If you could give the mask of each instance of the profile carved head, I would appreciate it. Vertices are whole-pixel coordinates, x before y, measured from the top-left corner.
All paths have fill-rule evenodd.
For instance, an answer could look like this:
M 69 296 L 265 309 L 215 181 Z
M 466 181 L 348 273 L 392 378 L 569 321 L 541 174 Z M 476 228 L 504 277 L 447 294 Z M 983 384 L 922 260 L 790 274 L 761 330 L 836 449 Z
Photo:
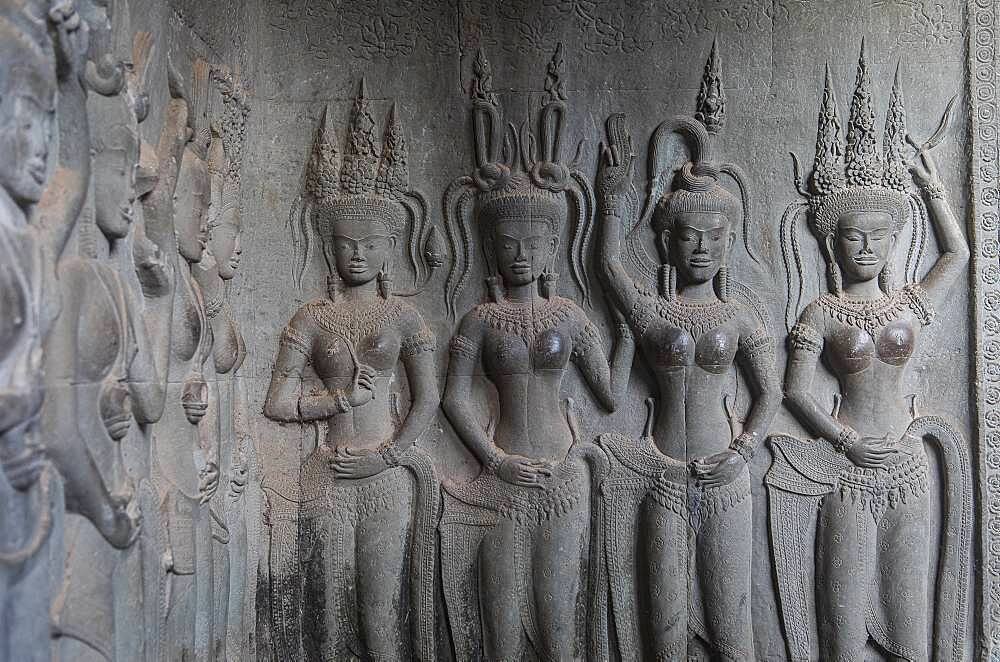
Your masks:
M 899 234 L 909 222 L 913 211 L 912 197 L 907 193 L 907 167 L 903 154 L 906 129 L 898 66 L 891 93 L 881 148 L 878 144 L 871 79 L 863 42 L 846 133 L 846 142 L 842 142 L 837 104 L 828 67 L 826 71 L 822 101 L 819 115 L 815 157 L 812 171 L 803 187 L 796 162 L 796 184 L 807 200 L 807 223 L 830 267 L 834 290 L 839 289 L 842 280 L 866 281 L 881 277 L 887 281 L 891 256 Z
M 381 291 L 386 294 L 398 244 L 405 246 L 415 283 L 425 282 L 434 266 L 428 259 L 428 239 L 435 233 L 426 224 L 427 211 L 423 196 L 410 188 L 406 139 L 397 106 L 393 103 L 381 142 L 376 139 L 376 125 L 363 79 L 352 108 L 343 154 L 336 148 L 337 140 L 330 123 L 331 108 L 326 108 L 317 131 L 306 173 L 304 197 L 305 204 L 300 208 L 300 226 L 306 250 L 298 275 L 299 279 L 309 258 L 309 229 L 318 234 L 325 261 L 331 274 L 347 287 L 360 286 L 380 278 Z
M 56 85 L 54 59 L 46 44 L 39 43 L 31 38 L 17 25 L 5 17 L 0 17 L 0 93 L 0 151 L 4 156 L 0 160 L 0 186 L 20 208 L 26 208 L 40 201 L 46 184 L 49 170 L 49 148 L 54 122 Z
M 88 102 L 88 118 L 91 134 L 93 192 L 95 222 L 102 233 L 110 240 L 121 239 L 128 234 L 135 216 L 136 178 L 140 155 L 140 145 L 137 116 L 126 93 L 119 93 L 111 96 L 91 95 Z
M 219 277 L 226 281 L 235 277 L 242 255 L 240 236 L 242 223 L 239 205 L 239 180 L 230 175 L 230 161 L 226 152 L 222 130 L 217 122 L 211 124 L 211 140 L 209 145 L 207 162 L 212 190 L 210 198 L 207 253 L 211 255 Z
M 196 134 L 195 138 L 186 145 L 182 158 L 175 191 L 174 224 L 179 253 L 188 263 L 197 263 L 201 261 L 207 244 L 208 234 L 208 214 L 210 203 L 210 189 L 211 183 L 207 160 L 207 153 L 209 138 L 207 131 L 203 131 Z

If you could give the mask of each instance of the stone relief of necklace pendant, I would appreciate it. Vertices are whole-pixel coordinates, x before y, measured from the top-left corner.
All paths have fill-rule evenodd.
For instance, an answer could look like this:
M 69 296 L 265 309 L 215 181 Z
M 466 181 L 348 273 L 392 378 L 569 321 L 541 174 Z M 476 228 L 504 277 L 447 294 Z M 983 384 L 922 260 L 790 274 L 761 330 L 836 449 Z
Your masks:
M 970 254 L 939 179 L 930 150 L 944 137 L 952 109 L 949 105 L 934 137 L 921 146 L 906 133 L 900 65 L 896 68 L 880 151 L 875 129 L 872 74 L 863 42 L 844 140 L 830 69 L 826 71 L 813 169 L 804 182 L 795 160 L 795 185 L 807 202 L 790 205 L 781 228 L 790 295 L 786 318 L 790 333 L 790 353 L 784 388 L 791 408 L 817 440 L 802 440 L 786 434 L 771 438 L 775 459 L 767 475 L 774 562 L 785 629 L 793 660 L 806 660 L 817 647 L 832 659 L 857 658 L 873 642 L 906 659 L 949 659 L 963 644 L 969 601 L 966 586 L 970 512 L 961 495 L 971 487 L 966 444 L 954 427 L 938 416 L 917 416 L 900 389 L 902 375 L 936 309 L 950 296 Z M 826 264 L 828 290 L 806 305 L 799 227 L 803 218 Z M 812 386 L 820 365 L 829 368 L 841 386 L 833 413 L 822 405 Z M 927 220 L 933 224 L 942 255 L 922 279 L 917 276 Z M 892 250 L 897 236 L 911 238 L 901 286 L 896 281 Z M 940 535 L 950 540 L 933 569 L 925 541 Z M 925 446 L 930 444 L 940 459 L 941 474 L 929 470 Z M 932 489 L 946 505 L 939 518 L 931 515 Z M 811 568 L 802 551 L 814 543 L 818 552 Z M 937 579 L 936 599 L 927 601 L 929 576 Z M 810 614 L 816 615 L 818 642 L 809 628 Z M 927 632 L 933 621 L 933 655 L 928 649 Z M 814 583 L 815 600 L 802 589 Z M 917 151 L 910 160 L 905 141 Z M 910 172 L 918 190 L 910 189 Z
M 303 463 L 299 485 L 279 495 L 289 517 L 270 519 L 270 549 L 282 550 L 269 564 L 274 632 L 283 633 L 276 646 L 285 656 L 330 659 L 352 654 L 375 659 L 435 659 L 434 600 L 434 524 L 439 490 L 430 459 L 416 443 L 436 413 L 439 397 L 433 357 L 436 341 L 417 310 L 394 289 L 391 275 L 399 247 L 405 247 L 418 293 L 440 261 L 435 231 L 428 224 L 422 195 L 410 188 L 407 146 L 399 109 L 394 103 L 380 149 L 377 145 L 372 105 L 363 79 L 353 106 L 345 151 L 338 150 L 328 106 L 317 130 L 307 169 L 305 188 L 296 205 L 295 247 L 297 251 L 318 237 L 328 274 L 328 294 L 301 306 L 283 331 L 263 413 L 271 419 L 296 424 L 325 423 L 325 437 Z M 397 365 L 407 374 L 410 402 L 406 416 L 399 415 L 397 392 L 388 392 Z M 282 609 L 291 593 L 299 602 L 308 594 L 321 602 L 294 614 Z M 306 390 L 303 380 L 314 374 L 321 384 Z M 308 247 L 300 265 L 299 279 L 308 262 Z M 298 636 L 307 631 L 316 650 Z
M 720 161 L 714 139 L 726 123 L 726 101 L 718 43 L 713 43 L 702 81 L 695 117 L 680 117 L 660 124 L 649 146 L 654 156 L 647 198 L 637 219 L 638 197 L 632 182 L 635 153 L 624 115 L 610 116 L 597 181 L 599 215 L 598 256 L 611 301 L 634 332 L 660 387 L 648 402 L 650 411 L 643 438 L 632 439 L 617 433 L 604 435 L 598 440 L 611 459 L 611 469 L 603 485 L 607 589 L 618 634 L 618 653 L 625 659 L 674 659 L 698 654 L 735 660 L 754 658 L 750 608 L 752 534 L 749 465 L 780 403 L 774 360 L 774 343 L 766 310 L 747 287 L 732 277 L 729 256 L 739 227 L 748 256 L 757 261 L 751 246 L 755 238 L 745 177 L 738 166 Z M 730 408 L 729 373 L 736 366 L 752 390 L 749 410 L 741 417 Z M 664 158 L 671 140 L 683 142 L 691 158 L 679 166 Z M 639 239 L 651 228 L 660 259 L 653 261 Z M 739 195 L 730 192 L 722 182 L 734 183 Z M 725 629 L 711 625 L 725 621 Z
M 598 551 L 589 548 L 589 498 L 598 481 L 594 468 L 604 466 L 599 449 L 581 439 L 572 413 L 561 400 L 560 385 L 572 362 L 600 404 L 611 411 L 626 382 L 634 346 L 627 328 L 622 329 L 609 365 L 599 331 L 578 305 L 555 294 L 557 248 L 568 245 L 570 272 L 585 301 L 589 300 L 586 248 L 591 226 L 590 184 L 574 165 L 561 160 L 561 135 L 568 110 L 563 78 L 563 48 L 559 45 L 550 64 L 537 136 L 526 128 L 507 144 L 518 147 L 501 156 L 504 134 L 501 106 L 491 86 L 491 67 L 481 51 L 475 56 L 472 110 L 478 165 L 472 176 L 456 179 L 444 194 L 446 224 L 455 259 L 446 282 L 447 308 L 453 313 L 471 272 L 472 241 L 483 247 L 489 300 L 464 314 L 454 337 L 443 409 L 462 441 L 484 465 L 481 474 L 469 484 L 445 483 L 445 506 L 440 528 L 442 571 L 451 636 L 458 660 L 487 659 L 517 659 L 526 654 L 544 659 L 600 659 L 607 643 L 599 607 L 586 592 L 588 573 L 597 571 Z M 497 388 L 497 417 L 488 431 L 475 420 L 472 380 L 483 373 Z M 567 241 L 562 236 L 567 220 L 574 224 Z

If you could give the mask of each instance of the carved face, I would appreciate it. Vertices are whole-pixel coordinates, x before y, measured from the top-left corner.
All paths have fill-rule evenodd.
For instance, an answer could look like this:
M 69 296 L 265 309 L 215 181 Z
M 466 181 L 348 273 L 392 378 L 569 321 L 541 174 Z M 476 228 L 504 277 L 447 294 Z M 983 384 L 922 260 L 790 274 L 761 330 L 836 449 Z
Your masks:
M 357 286 L 365 284 L 375 279 L 380 271 L 391 263 L 397 238 L 381 225 L 352 220 L 338 220 L 334 225 L 331 246 L 337 271 L 342 281 L 349 286 Z
M 677 214 L 670 231 L 661 234 L 661 248 L 668 253 L 670 262 L 677 269 L 678 277 L 686 283 L 702 283 L 712 280 L 724 265 L 734 238 L 727 216 L 714 212 L 682 212 Z
M 177 236 L 179 253 L 189 262 L 195 263 L 200 261 L 207 242 L 207 213 L 209 201 L 209 175 L 205 162 L 195 154 L 193 150 L 187 149 L 184 153 L 177 183 L 175 209 L 175 231 Z
M 51 133 L 54 113 L 47 111 L 43 105 L 33 98 L 18 95 L 5 98 L 0 105 L 0 154 L 4 155 L 0 160 L 0 184 L 20 206 L 37 203 L 41 198 L 47 178 L 48 154 L 48 144 Z
M 115 139 L 94 154 L 93 163 L 95 199 L 95 220 L 101 231 L 111 239 L 119 239 L 126 236 L 134 217 L 134 205 L 136 197 L 135 183 L 138 164 L 138 138 L 126 127 L 117 127 L 111 130 Z
M 505 284 L 516 286 L 529 284 L 539 278 L 546 267 L 550 264 L 558 246 L 558 236 L 552 233 L 551 226 L 545 222 L 501 221 L 496 223 L 494 234 L 494 251 L 498 270 Z
M 231 222 L 227 223 L 224 217 L 222 223 L 212 229 L 210 244 L 212 253 L 218 261 L 219 276 L 225 280 L 229 280 L 234 277 L 239 266 L 242 251 L 240 245 L 239 228 Z
M 855 282 L 868 281 L 878 277 L 889 258 L 895 243 L 896 236 L 892 230 L 892 219 L 888 213 L 881 211 L 851 211 L 840 217 L 835 237 L 829 239 L 833 254 L 845 279 Z

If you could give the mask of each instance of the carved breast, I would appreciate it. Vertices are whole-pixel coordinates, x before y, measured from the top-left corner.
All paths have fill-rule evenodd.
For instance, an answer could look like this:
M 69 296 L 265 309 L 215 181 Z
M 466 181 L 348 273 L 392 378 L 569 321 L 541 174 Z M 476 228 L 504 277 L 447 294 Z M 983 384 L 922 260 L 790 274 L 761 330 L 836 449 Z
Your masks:
M 695 365 L 710 373 L 721 374 L 729 370 L 734 360 L 737 349 L 737 339 L 734 333 L 722 327 L 708 331 L 696 339 L 687 330 L 670 325 L 665 325 L 659 328 L 652 328 L 645 335 L 644 342 L 655 358 L 655 364 L 662 369 L 671 370 L 684 368 Z
M 563 369 L 568 365 L 571 351 L 571 337 L 562 329 L 557 327 L 545 330 L 536 335 L 530 349 L 522 336 L 497 330 L 488 331 L 483 355 L 486 365 L 492 374 L 529 374 L 535 370 L 554 370 Z
M 876 346 L 876 356 L 885 363 L 895 366 L 901 366 L 905 364 L 913 353 L 916 341 L 916 336 L 913 325 L 903 320 L 897 320 L 889 324 L 880 332 Z
M 915 349 L 915 332 L 911 323 L 904 320 L 895 320 L 884 327 L 878 332 L 877 341 L 873 341 L 867 331 L 852 327 L 846 327 L 834 333 L 828 345 L 827 354 L 834 370 L 841 374 L 854 374 L 869 368 L 874 357 L 891 366 L 904 366 Z
M 321 378 L 348 382 L 352 379 L 356 366 L 347 339 L 333 333 L 322 333 L 314 345 L 313 363 L 317 373 Z M 358 361 L 373 368 L 379 372 L 391 370 L 397 361 L 400 349 L 400 339 L 397 333 L 387 329 L 361 340 L 353 349 Z
M 196 352 L 202 332 L 202 315 L 198 305 L 198 300 L 188 275 L 183 274 L 177 279 L 185 284 L 178 289 L 179 308 L 174 314 L 180 313 L 179 319 L 175 320 L 172 346 L 175 356 L 183 362 L 190 361 Z

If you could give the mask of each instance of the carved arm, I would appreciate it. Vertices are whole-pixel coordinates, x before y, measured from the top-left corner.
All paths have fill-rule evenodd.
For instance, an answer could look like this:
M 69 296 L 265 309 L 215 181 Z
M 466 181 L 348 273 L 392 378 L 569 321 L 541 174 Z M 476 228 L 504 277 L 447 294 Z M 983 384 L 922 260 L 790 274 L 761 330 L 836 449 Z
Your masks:
M 940 181 L 935 165 L 928 151 L 921 149 L 918 153 L 921 163 L 912 165 L 912 170 L 925 201 L 941 252 L 940 256 L 920 284 L 929 297 L 933 306 L 937 308 L 944 304 L 955 281 L 965 270 L 970 257 L 970 252 L 964 235 L 947 199 L 946 192 Z
M 482 334 L 471 312 L 463 320 L 458 333 L 452 340 L 448 376 L 442 404 L 442 408 L 456 432 L 469 449 L 486 468 L 496 472 L 506 455 L 494 444 L 476 418 L 470 405 L 473 394 L 473 378 L 480 363 L 482 340 Z
M 741 434 L 730 446 L 748 461 L 753 457 L 767 433 L 768 429 L 782 402 L 782 393 L 778 385 L 775 370 L 774 340 L 763 326 L 759 327 L 748 335 L 741 335 L 739 356 L 748 384 L 754 392 L 754 396 L 746 423 Z
M 617 338 L 610 365 L 605 357 L 600 335 L 596 328 L 588 322 L 573 340 L 572 358 L 584 377 L 589 387 L 603 407 L 610 412 L 614 411 L 627 386 L 635 348 L 635 344 L 627 324 L 622 320 L 617 325 Z

